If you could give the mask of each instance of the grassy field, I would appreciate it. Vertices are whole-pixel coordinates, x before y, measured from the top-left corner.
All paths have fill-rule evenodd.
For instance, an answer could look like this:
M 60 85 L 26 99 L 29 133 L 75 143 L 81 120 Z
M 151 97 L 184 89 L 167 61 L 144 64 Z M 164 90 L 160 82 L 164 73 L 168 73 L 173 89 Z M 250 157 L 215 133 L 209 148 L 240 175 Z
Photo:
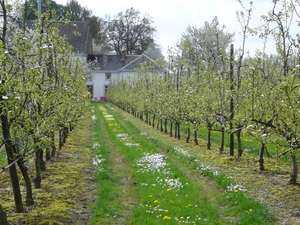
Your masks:
M 47 169 L 43 174 L 42 189 L 34 189 L 35 205 L 26 209 L 26 213 L 18 214 L 14 213 L 13 197 L 10 189 L 9 176 L 7 172 L 0 174 L 0 202 L 7 214 L 11 225 L 19 224 L 44 225 L 49 224 L 96 225 L 103 224 L 108 225 L 167 224 L 277 224 L 300 224 L 298 215 L 300 198 L 299 193 L 299 186 L 288 186 L 289 172 L 289 164 L 272 158 L 266 158 L 265 163 L 267 170 L 262 172 L 258 168 L 257 155 L 252 152 L 245 151 L 242 158 L 231 157 L 227 154 L 228 148 L 222 156 L 218 152 L 218 144 L 213 144 L 211 150 L 206 150 L 206 139 L 200 139 L 197 146 L 193 143 L 175 139 L 127 113 L 108 103 L 92 103 L 94 113 L 93 117 L 81 122 L 67 139 L 67 144 L 58 153 L 58 157 L 47 163 Z M 32 178 L 34 176 L 33 165 L 28 164 Z M 21 187 L 24 191 L 24 185 L 21 178 Z M 2 157 L 4 165 L 7 161 Z
M 94 104 L 95 115 L 94 144 L 98 158 L 97 171 L 97 178 L 99 185 L 99 198 L 95 206 L 95 213 L 90 224 L 220 224 L 277 224 L 275 216 L 270 212 L 266 206 L 248 197 L 246 187 L 240 185 L 231 177 L 204 164 L 199 158 L 180 147 L 170 145 L 146 132 L 142 131 L 131 121 L 131 115 L 122 113 L 106 104 Z

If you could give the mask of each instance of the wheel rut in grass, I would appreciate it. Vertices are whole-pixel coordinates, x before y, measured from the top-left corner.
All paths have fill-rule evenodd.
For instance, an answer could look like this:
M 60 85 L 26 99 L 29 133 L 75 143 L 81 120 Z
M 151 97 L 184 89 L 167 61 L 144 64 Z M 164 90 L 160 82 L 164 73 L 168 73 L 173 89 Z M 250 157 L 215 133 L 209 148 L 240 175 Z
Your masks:
M 115 202 L 118 202 L 119 206 L 121 206 L 116 214 L 111 219 L 110 217 L 111 224 L 117 225 L 118 224 L 125 224 L 126 220 L 131 217 L 134 206 L 136 202 L 135 198 L 133 197 L 134 193 L 134 189 L 135 183 L 133 179 L 129 174 L 130 174 L 131 165 L 127 161 L 122 152 L 113 142 L 110 138 L 103 121 L 101 121 L 100 126 L 102 127 L 103 137 L 108 154 L 109 161 L 110 165 L 110 170 L 114 185 L 113 189 L 114 188 L 117 193 L 115 197 Z

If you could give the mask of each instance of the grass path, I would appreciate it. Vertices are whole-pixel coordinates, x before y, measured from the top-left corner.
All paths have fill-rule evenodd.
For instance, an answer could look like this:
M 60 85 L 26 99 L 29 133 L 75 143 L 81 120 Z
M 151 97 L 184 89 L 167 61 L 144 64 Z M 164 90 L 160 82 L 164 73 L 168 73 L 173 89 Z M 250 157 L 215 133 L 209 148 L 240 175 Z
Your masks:
M 94 128 L 94 146 L 99 159 L 97 165 L 97 177 L 99 184 L 99 198 L 95 206 L 95 213 L 90 223 L 91 224 L 184 224 L 276 224 L 274 217 L 269 212 L 266 207 L 259 204 L 252 199 L 247 198 L 240 187 L 235 187 L 230 190 L 226 190 L 232 180 L 202 164 L 198 158 L 190 155 L 183 149 L 168 145 L 147 133 L 140 131 L 130 120 L 130 116 L 111 108 L 110 104 L 94 104 L 96 118 Z

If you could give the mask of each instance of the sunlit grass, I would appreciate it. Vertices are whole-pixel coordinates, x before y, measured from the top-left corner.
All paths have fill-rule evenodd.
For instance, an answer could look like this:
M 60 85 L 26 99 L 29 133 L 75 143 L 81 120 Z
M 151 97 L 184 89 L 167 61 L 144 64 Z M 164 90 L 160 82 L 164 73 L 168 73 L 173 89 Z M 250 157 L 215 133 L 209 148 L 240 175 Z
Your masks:
M 157 139 L 141 132 L 136 126 L 126 120 L 126 117 L 112 109 L 107 105 L 94 105 L 97 118 L 95 122 L 95 142 L 98 143 L 96 154 L 101 155 L 98 167 L 102 168 L 97 177 L 99 184 L 99 199 L 95 208 L 95 213 L 91 224 L 97 224 L 96 220 L 106 224 L 275 224 L 274 219 L 265 207 L 246 197 L 243 187 L 236 184 L 233 179 L 209 167 L 183 149 L 176 147 L 169 146 Z M 122 193 L 115 185 L 114 177 L 123 171 L 116 171 L 114 176 L 107 155 L 108 148 L 111 152 L 114 148 L 121 149 L 126 165 L 132 165 L 127 175 L 133 178 L 132 195 L 136 200 L 132 213 L 124 221 L 117 220 L 118 216 L 122 214 Z M 105 142 L 99 123 L 101 119 L 105 125 L 108 136 Z M 211 185 L 208 189 L 200 178 L 202 176 L 209 177 Z M 114 202 L 118 198 L 121 203 L 117 206 Z M 236 206 L 231 205 L 232 200 L 236 201 Z M 114 143 L 108 147 L 107 142 Z
M 5 150 L 4 149 L 0 151 L 0 166 L 1 168 L 7 164 L 6 155 Z

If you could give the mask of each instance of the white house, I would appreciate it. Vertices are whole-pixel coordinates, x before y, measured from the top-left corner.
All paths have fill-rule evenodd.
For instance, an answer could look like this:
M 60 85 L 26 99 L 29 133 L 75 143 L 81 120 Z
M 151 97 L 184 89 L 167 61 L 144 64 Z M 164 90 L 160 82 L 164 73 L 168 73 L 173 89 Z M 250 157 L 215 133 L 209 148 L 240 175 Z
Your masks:
M 139 67 L 141 63 L 147 62 L 151 62 L 153 60 L 144 54 L 140 55 L 126 55 L 124 50 L 121 55 L 94 55 L 92 54 L 88 55 L 88 61 L 94 61 L 97 65 L 93 71 L 93 75 L 91 80 L 87 84 L 89 90 L 92 96 L 92 99 L 97 100 L 105 100 L 106 92 L 109 85 L 112 80 L 125 79 L 130 76 L 134 76 L 135 69 Z

